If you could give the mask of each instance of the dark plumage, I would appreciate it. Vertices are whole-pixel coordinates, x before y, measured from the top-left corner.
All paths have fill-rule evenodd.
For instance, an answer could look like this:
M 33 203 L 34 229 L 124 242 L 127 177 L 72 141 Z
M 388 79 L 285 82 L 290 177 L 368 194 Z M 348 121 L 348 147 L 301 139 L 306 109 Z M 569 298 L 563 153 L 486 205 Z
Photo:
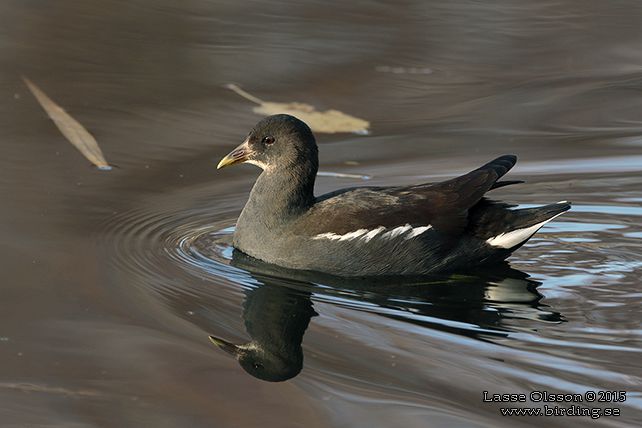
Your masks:
M 275 382 L 284 381 L 296 376 L 301 370 L 303 365 L 303 351 L 301 346 L 304 334 L 312 317 L 316 315 L 313 309 L 309 291 L 294 291 L 273 280 L 264 283 L 257 281 L 259 286 L 245 290 L 246 297 L 243 307 L 243 316 L 246 330 L 251 339 L 248 343 L 236 344 L 215 336 L 210 336 L 210 340 L 220 348 L 235 357 L 244 370 L 253 376 L 263 380 Z
M 346 278 L 300 270 L 290 270 L 271 264 L 264 263 L 235 250 L 230 261 L 233 266 L 250 271 L 252 286 L 244 288 L 243 320 L 249 339 L 237 344 L 212 334 L 209 338 L 217 347 L 234 357 L 247 373 L 259 379 L 274 382 L 285 381 L 298 375 L 304 364 L 304 334 L 312 318 L 318 314 L 313 310 L 312 294 L 319 301 L 334 295 L 343 298 L 347 295 L 361 302 L 380 308 L 378 314 L 397 320 L 403 319 L 399 310 L 413 314 L 412 319 L 404 319 L 410 323 L 464 336 L 486 339 L 490 335 L 500 337 L 507 336 L 505 321 L 526 316 L 546 322 L 559 322 L 563 319 L 560 314 L 541 304 L 542 295 L 535 289 L 542 283 L 532 280 L 526 273 L 510 268 L 506 262 L 475 270 L 474 276 L 460 271 L 454 275 L 432 275 L 419 278 L 399 277 L 369 277 L 361 279 Z M 198 295 L 198 304 L 215 312 L 220 304 Z M 179 299 L 181 303 L 193 308 L 191 300 Z M 203 328 L 209 329 L 215 326 L 204 324 Z M 185 313 L 186 309 L 180 307 L 180 312 Z
M 233 242 L 236 248 L 255 258 L 289 268 L 326 272 L 342 276 L 395 275 L 418 275 L 461 268 L 504 259 L 523 244 L 545 223 L 570 208 L 569 203 L 563 202 L 535 208 L 514 210 L 513 206 L 484 199 L 485 192 L 520 181 L 497 181 L 517 163 L 514 155 L 504 155 L 464 175 L 443 182 L 400 187 L 358 187 L 340 190 L 317 197 L 313 193 L 318 164 L 317 146 L 312 132 L 305 123 L 289 115 L 273 115 L 259 122 L 250 133 L 246 141 L 220 161 L 218 168 L 240 162 L 252 163 L 263 169 L 238 220 Z

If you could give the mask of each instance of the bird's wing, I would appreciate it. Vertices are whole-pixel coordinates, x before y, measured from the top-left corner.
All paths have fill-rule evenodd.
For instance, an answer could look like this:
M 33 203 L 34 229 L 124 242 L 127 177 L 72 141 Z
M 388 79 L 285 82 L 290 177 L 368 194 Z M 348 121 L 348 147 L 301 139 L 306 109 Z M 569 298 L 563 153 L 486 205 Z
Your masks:
M 403 226 L 407 224 L 414 227 L 431 226 L 436 230 L 448 234 L 458 235 L 462 233 L 468 224 L 468 210 L 479 202 L 486 192 L 497 187 L 497 180 L 509 171 L 516 163 L 516 156 L 506 155 L 498 158 L 469 173 L 453 179 L 438 183 L 399 187 L 363 187 L 347 189 L 322 196 L 308 214 L 305 222 L 307 233 L 317 234 L 330 233 L 341 235 L 363 229 L 392 228 Z

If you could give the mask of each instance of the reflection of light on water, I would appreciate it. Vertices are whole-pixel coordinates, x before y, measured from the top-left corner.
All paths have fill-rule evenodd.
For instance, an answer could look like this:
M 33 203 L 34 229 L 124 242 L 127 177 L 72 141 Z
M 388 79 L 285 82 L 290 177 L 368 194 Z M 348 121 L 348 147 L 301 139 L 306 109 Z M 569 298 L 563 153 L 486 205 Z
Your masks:
M 628 206 L 604 205 L 578 205 L 571 208 L 576 212 L 599 213 L 608 214 L 623 215 L 642 216 L 642 207 Z
M 547 173 L 545 174 L 560 173 L 566 174 L 577 173 L 621 172 L 642 171 L 642 155 L 633 155 L 631 156 L 623 156 L 603 157 L 576 159 L 566 159 L 558 161 L 521 162 L 519 166 L 519 172 L 532 174 Z
M 611 351 L 642 353 L 642 349 L 631 347 L 624 345 L 596 344 L 569 340 L 568 338 L 556 339 L 543 338 L 543 337 L 532 334 L 522 333 L 515 333 L 513 338 L 534 343 L 550 345 L 563 348 L 563 347 L 585 349 L 595 349 Z
M 625 215 L 642 216 L 642 207 L 632 206 L 610 205 L 598 205 L 576 204 L 572 204 L 571 212 L 595 213 L 619 215 Z M 536 204 L 519 204 L 518 208 L 531 208 L 540 206 Z
M 601 242 L 597 239 L 585 238 L 562 238 L 564 237 L 558 239 L 563 242 L 574 243 L 582 243 Z
M 549 231 L 554 232 L 573 232 L 577 233 L 586 232 L 599 232 L 622 229 L 626 228 L 627 226 L 615 224 L 596 223 L 584 222 L 552 222 L 546 226 L 543 230 L 545 232 Z
M 615 200 L 621 202 L 642 202 L 642 197 L 624 197 L 620 198 L 616 198 Z
M 229 246 L 225 247 L 223 247 L 221 253 L 225 258 L 230 260 L 232 259 L 233 251 L 234 250 L 233 247 Z

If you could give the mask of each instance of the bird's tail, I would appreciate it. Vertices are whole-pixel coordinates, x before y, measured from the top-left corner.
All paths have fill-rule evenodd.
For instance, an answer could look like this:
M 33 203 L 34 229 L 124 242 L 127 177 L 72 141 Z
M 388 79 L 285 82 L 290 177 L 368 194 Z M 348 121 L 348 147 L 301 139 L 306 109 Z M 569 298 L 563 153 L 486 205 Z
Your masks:
M 509 209 L 507 205 L 490 201 L 486 201 L 477 213 L 475 235 L 483 239 L 491 246 L 514 251 L 531 238 L 542 226 L 571 208 L 571 203 L 564 201 L 539 207 L 513 210 Z

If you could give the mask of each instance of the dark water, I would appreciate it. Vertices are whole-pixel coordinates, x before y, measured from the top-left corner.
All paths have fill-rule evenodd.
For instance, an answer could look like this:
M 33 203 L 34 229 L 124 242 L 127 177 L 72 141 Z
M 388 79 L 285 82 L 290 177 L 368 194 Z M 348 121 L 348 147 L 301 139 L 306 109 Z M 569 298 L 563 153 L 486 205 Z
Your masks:
M 642 5 L 637 1 L 443 2 L 352 2 L 112 1 L 8 1 L 0 4 L 0 216 L 2 280 L 0 304 L 0 419 L 2 426 L 308 427 L 568 425 L 637 426 L 642 422 L 642 228 Z M 549 224 L 505 265 L 481 272 L 415 281 L 347 282 L 327 277 L 283 277 L 282 272 L 233 256 L 229 243 L 233 226 L 258 170 L 248 165 L 216 172 L 214 163 L 238 143 L 258 118 L 248 102 L 222 87 L 232 81 L 264 99 L 283 102 L 300 101 L 362 117 L 372 122 L 371 135 L 319 135 L 322 171 L 336 173 L 319 176 L 317 193 L 360 184 L 405 184 L 442 179 L 469 170 L 501 153 L 517 153 L 521 162 L 510 176 L 529 183 L 496 191 L 495 197 L 522 204 L 544 204 L 564 199 L 574 201 L 573 210 Z M 586 407 L 618 407 L 620 417 L 501 417 L 498 404 L 482 403 L 482 391 L 497 393 L 627 391 L 626 402 L 581 404 Z M 20 75 L 27 75 L 91 130 L 116 169 L 104 173 L 92 168 L 61 136 L 22 84 Z M 244 367 L 258 377 L 287 382 L 273 383 L 257 379 L 207 339 L 209 334 L 254 350 Z

